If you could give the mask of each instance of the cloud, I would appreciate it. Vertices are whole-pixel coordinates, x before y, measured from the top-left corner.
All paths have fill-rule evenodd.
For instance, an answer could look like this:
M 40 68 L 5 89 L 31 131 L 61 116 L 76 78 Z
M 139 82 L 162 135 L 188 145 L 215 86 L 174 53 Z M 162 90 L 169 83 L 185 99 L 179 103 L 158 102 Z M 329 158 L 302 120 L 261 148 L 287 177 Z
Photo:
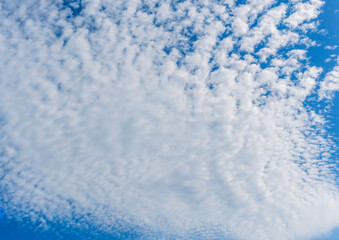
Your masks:
M 291 28 L 295 28 L 300 27 L 300 25 L 306 22 L 316 18 L 319 15 L 321 6 L 325 3 L 319 0 L 309 0 L 311 1 L 302 2 L 304 3 L 298 1 L 293 7 L 293 11 L 294 11 L 287 19 L 286 17 L 285 23 L 291 27 Z
M 108 232 L 128 226 L 138 226 L 146 237 L 155 239 L 172 235 L 188 239 L 198 233 L 203 240 L 215 235 L 237 239 L 288 239 L 309 238 L 331 230 L 339 225 L 339 196 L 332 167 L 328 161 L 334 144 L 317 132 L 323 131 L 324 119 L 305 106 L 305 99 L 317 91 L 322 68 L 307 65 L 307 51 L 297 47 L 307 35 L 297 30 L 317 17 L 323 2 L 317 0 L 272 5 L 275 1 L 251 1 L 236 6 L 233 2 L 180 1 L 176 3 L 165 1 L 158 4 L 152 1 L 45 1 L 34 0 L 23 3 L 19 1 L 4 1 L 1 5 L 0 58 L 0 101 L 1 137 L 0 200 L 7 215 L 18 220 L 26 218 L 47 226 L 52 222 L 66 222 L 70 225 L 86 226 L 90 224 Z M 319 96 L 324 97 L 335 90 L 337 67 L 320 83 Z
M 330 50 L 334 50 L 339 46 L 335 45 L 332 45 L 334 46 L 325 46 L 325 49 Z
M 330 98 L 330 99 L 334 97 L 335 92 L 339 90 L 339 57 L 337 57 L 337 64 L 333 69 L 333 70 L 327 73 L 325 77 L 323 82 L 321 82 L 320 89 L 319 93 L 320 99 L 326 98 Z

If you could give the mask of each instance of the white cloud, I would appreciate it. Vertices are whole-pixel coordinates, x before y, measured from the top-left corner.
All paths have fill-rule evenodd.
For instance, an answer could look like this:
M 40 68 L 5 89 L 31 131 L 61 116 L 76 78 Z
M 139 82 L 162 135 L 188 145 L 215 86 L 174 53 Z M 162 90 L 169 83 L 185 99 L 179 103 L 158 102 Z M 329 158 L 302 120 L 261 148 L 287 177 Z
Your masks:
M 337 64 L 333 69 L 333 70 L 326 74 L 326 76 L 323 82 L 321 82 L 319 95 L 320 97 L 320 99 L 327 98 L 333 98 L 335 92 L 338 91 L 339 91 L 339 56 L 337 59 Z
M 319 15 L 320 11 L 320 9 L 324 3 L 320 0 L 308 0 L 310 1 L 296 3 L 294 6 L 294 11 L 285 21 L 291 28 L 295 28 L 300 27 L 300 25 L 306 22 L 314 19 Z
M 329 46 L 325 46 L 325 49 L 330 50 L 334 50 L 339 46 L 335 45 L 331 46 L 327 45 Z
M 258 26 L 253 28 L 249 33 L 247 36 L 242 39 L 241 49 L 253 52 L 255 46 L 265 39 L 266 36 L 277 34 L 278 31 L 276 26 L 280 23 L 281 19 L 284 17 L 286 10 L 286 6 L 285 4 L 281 4 L 281 5 L 275 8 L 271 9 L 263 16 L 261 20 L 259 20 Z
M 76 224 L 75 217 L 82 219 L 80 224 L 93 224 L 109 232 L 121 222 L 140 226 L 148 234 L 175 234 L 187 239 L 197 231 L 204 240 L 217 233 L 237 239 L 299 239 L 313 237 L 339 226 L 339 196 L 330 167 L 326 162 L 333 145 L 315 131 L 324 130 L 322 117 L 304 107 L 305 98 L 316 91 L 321 68 L 307 65 L 307 51 L 302 49 L 289 50 L 286 54 L 277 54 L 278 50 L 302 42 L 305 36 L 296 29 L 316 18 L 322 3 L 316 0 L 292 3 L 292 10 L 284 4 L 270 8 L 274 1 L 252 1 L 236 7 L 233 2 L 185 1 L 174 5 L 169 1 L 164 1 L 157 7 L 155 1 L 85 1 L 79 16 L 68 18 L 73 10 L 59 2 L 34 0 L 23 2 L 6 0 L 0 6 L 0 96 L 1 152 L 0 187 L 3 191 L 0 201 L 8 215 L 19 220 L 26 217 L 39 223 L 66 221 L 69 225 Z M 336 90 L 337 66 L 320 85 L 320 97 Z M 286 24 L 289 28 L 282 31 L 278 24 Z

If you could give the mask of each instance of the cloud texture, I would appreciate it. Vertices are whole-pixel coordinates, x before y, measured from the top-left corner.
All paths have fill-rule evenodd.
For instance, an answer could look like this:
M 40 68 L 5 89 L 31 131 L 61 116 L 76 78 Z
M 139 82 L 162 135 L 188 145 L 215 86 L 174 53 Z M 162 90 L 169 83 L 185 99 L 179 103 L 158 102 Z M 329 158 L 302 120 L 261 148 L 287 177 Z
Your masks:
M 326 135 L 323 117 L 304 104 L 309 97 L 330 98 L 338 88 L 338 65 L 322 81 L 319 77 L 323 69 L 309 64 L 307 57 L 307 47 L 315 44 L 307 36 L 308 31 L 316 31 L 316 19 L 324 2 L 318 0 L 300 1 L 249 0 L 237 5 L 234 0 L 212 1 L 96 0 L 92 1 L 60 0 L 32 0 L 28 1 L 4 0 L 0 5 L 0 162 L 0 201 L 7 215 L 19 220 L 24 218 L 47 227 L 54 222 L 65 222 L 72 226 L 94 226 L 108 232 L 120 231 L 130 225 L 140 230 L 143 237 L 153 239 L 176 237 L 200 239 L 306 239 L 328 231 L 339 226 L 339 195 L 335 170 L 329 159 L 336 147 Z

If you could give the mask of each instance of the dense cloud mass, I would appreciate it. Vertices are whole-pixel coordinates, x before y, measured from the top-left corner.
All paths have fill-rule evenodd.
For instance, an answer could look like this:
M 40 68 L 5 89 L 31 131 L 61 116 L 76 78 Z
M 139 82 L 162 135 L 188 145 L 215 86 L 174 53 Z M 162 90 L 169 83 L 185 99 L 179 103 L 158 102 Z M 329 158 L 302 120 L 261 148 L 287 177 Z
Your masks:
M 292 0 L 288 1 L 256 0 L 239 1 L 189 0 L 184 1 L 128 0 L 3 0 L 0 5 L 0 203 L 7 215 L 18 220 L 27 218 L 47 229 L 54 222 L 65 222 L 70 226 L 86 227 L 91 226 L 106 232 L 122 231 L 127 225 L 139 230 L 145 239 L 154 239 L 175 237 L 202 239 L 306 239 L 329 231 L 339 225 L 339 194 L 336 174 L 330 160 L 335 145 L 326 135 L 324 118 L 305 103 L 309 97 L 330 100 L 339 88 L 339 64 L 321 80 L 322 68 L 308 64 L 307 48 L 315 44 L 308 36 L 308 32 L 317 30 L 316 19 L 324 2 L 318 0 Z

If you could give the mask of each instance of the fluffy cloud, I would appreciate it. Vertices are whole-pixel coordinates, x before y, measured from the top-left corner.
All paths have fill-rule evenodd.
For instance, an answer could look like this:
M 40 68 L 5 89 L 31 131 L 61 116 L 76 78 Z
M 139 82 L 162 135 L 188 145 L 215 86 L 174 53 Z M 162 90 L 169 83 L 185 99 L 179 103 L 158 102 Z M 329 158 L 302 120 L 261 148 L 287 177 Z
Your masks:
M 233 1 L 161 1 L 64 1 L 34 0 L 22 2 L 5 0 L 0 6 L 0 76 L 1 162 L 0 175 L 1 203 L 7 214 L 18 220 L 26 218 L 47 226 L 54 222 L 65 222 L 83 227 L 90 224 L 109 232 L 132 225 L 139 227 L 146 238 L 166 238 L 171 235 L 186 238 L 197 236 L 202 239 L 230 237 L 236 239 L 289 239 L 308 238 L 326 232 L 339 225 L 339 195 L 328 153 L 335 147 L 318 132 L 324 131 L 322 117 L 305 107 L 304 100 L 316 91 L 322 69 L 307 64 L 306 50 L 293 48 L 305 37 L 298 29 L 316 18 L 323 3 L 317 0 L 302 2 L 293 0 L 290 5 L 278 4 L 273 1 L 251 1 L 236 6 Z M 337 66 L 320 85 L 320 96 L 337 89 Z
M 334 97 L 335 92 L 339 90 L 339 57 L 337 57 L 337 66 L 334 67 L 333 70 L 327 73 L 325 79 L 324 77 L 324 81 L 322 81 L 320 85 L 320 89 L 319 93 L 320 99 L 326 98 L 330 98 L 330 99 Z

